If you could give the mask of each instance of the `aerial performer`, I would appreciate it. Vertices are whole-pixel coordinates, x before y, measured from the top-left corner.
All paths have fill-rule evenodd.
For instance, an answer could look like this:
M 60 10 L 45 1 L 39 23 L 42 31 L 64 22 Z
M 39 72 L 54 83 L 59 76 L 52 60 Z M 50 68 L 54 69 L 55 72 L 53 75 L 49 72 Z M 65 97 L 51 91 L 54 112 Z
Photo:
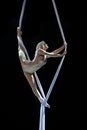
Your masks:
M 28 59 L 25 53 L 25 51 L 22 44 L 21 45 L 22 36 L 22 32 L 20 28 L 21 27 L 17 27 L 17 35 L 18 39 L 21 39 L 19 40 L 18 41 L 18 54 L 21 65 L 24 75 L 28 82 L 34 94 L 44 106 L 49 107 L 51 106 L 45 101 L 45 100 L 42 96 L 37 88 L 38 88 L 36 84 L 36 82 L 34 78 L 34 72 L 38 71 L 40 69 L 45 65 L 46 65 L 48 57 L 49 58 L 55 58 L 62 57 L 66 54 L 65 47 L 66 47 L 64 43 L 60 48 L 59 48 L 51 52 L 47 52 L 48 46 L 44 41 L 39 42 L 36 47 L 35 55 L 33 59 L 33 60 Z

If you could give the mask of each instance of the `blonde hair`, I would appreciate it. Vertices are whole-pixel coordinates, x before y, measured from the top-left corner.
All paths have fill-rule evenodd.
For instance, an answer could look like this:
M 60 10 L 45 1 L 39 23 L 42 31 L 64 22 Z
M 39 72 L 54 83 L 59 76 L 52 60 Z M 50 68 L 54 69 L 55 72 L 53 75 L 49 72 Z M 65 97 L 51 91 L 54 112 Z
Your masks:
M 49 46 L 44 42 L 46 41 L 42 41 L 38 43 L 36 47 L 36 51 L 39 47 L 40 48 L 44 45 L 45 45 Z

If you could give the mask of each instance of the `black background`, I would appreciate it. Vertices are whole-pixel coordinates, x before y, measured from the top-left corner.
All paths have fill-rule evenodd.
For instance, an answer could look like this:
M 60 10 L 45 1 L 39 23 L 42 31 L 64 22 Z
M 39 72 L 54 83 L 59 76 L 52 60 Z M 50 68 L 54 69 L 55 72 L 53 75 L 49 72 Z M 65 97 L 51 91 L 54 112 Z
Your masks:
M 3 118 L 7 120 L 9 127 L 10 125 L 16 128 L 29 128 L 34 130 L 38 130 L 39 124 L 39 116 L 40 104 L 36 97 L 33 94 L 30 87 L 27 82 L 23 74 L 18 57 L 18 53 L 16 33 L 16 29 L 19 23 L 19 19 L 22 5 L 22 0 L 18 0 L 14 1 L 8 1 L 1 4 L 2 8 L 0 12 L 1 12 L 1 20 L 0 37 L 1 45 L 0 49 L 1 81 L 1 97 L 4 108 L 2 112 Z M 52 127 L 58 129 L 58 120 L 80 120 L 81 102 L 81 95 L 80 86 L 81 82 L 80 78 L 81 72 L 81 68 L 79 62 L 82 57 L 80 54 L 82 39 L 82 31 L 83 29 L 82 22 L 85 16 L 82 10 L 81 11 L 82 6 L 82 2 L 79 2 L 79 4 L 72 0 L 68 1 L 69 0 L 56 0 L 56 2 L 58 9 L 61 22 L 65 36 L 68 46 L 67 54 L 64 61 L 62 68 L 53 90 L 48 101 L 51 107 L 50 109 L 46 109 L 46 129 L 50 129 Z M 55 15 L 51 1 L 47 0 L 29 0 L 27 2 L 23 20 L 22 24 L 23 38 L 26 47 L 32 60 L 34 54 L 36 45 L 39 41 L 44 40 L 49 46 L 49 52 L 61 46 L 63 42 L 56 19 Z M 44 89 L 45 93 L 46 93 L 49 87 L 60 60 L 61 59 L 49 59 L 46 65 L 42 69 L 37 72 Z M 11 122 L 15 122 L 13 126 Z

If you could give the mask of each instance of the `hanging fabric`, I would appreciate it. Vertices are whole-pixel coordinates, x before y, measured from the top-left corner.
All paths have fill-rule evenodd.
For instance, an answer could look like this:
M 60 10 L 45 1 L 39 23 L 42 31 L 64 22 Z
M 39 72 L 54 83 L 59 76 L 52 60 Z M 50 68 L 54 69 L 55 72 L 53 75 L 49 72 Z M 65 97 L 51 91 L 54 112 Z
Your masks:
M 54 86 L 57 79 L 63 63 L 65 58 L 65 55 L 64 55 L 61 60 L 59 65 L 58 66 L 58 67 L 51 83 L 46 96 L 45 95 L 44 91 L 38 76 L 36 72 L 34 74 L 37 84 L 42 95 L 45 100 L 48 101 L 49 98 Z M 63 41 L 65 45 L 65 46 L 66 47 L 66 42 L 63 30 L 61 24 L 58 12 L 56 5 L 55 0 L 52 0 L 52 2 L 53 6 L 57 21 L 60 31 Z M 40 111 L 40 115 L 39 126 L 39 130 L 45 130 L 45 108 L 41 103 Z M 19 22 L 19 26 L 21 29 L 22 25 L 22 22 L 25 8 L 26 2 L 26 0 L 24 0 L 23 3 L 20 17 Z M 21 40 L 21 42 L 25 51 L 26 55 L 27 55 L 28 59 L 30 59 L 27 51 L 25 46 L 24 45 L 23 41 L 22 41 L 23 40 L 18 38 L 19 43 Z M 67 49 L 65 48 L 65 50 Z

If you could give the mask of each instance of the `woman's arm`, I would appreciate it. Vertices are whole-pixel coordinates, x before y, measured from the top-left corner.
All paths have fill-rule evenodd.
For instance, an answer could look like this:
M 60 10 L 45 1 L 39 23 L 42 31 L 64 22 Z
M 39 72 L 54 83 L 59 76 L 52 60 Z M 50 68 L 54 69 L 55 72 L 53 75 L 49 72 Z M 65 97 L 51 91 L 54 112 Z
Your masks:
M 56 54 L 52 52 L 51 53 L 49 52 L 44 51 L 46 50 L 41 49 L 40 48 L 38 52 L 40 55 L 44 55 L 48 57 L 46 58 L 54 57 L 58 57 L 57 54 Z
M 47 58 L 55 57 L 53 58 L 57 57 L 61 57 L 65 55 L 66 54 L 65 50 L 62 54 L 56 54 L 52 52 L 51 53 L 49 52 L 44 51 L 46 50 L 40 49 L 39 52 L 39 54 L 44 55 L 46 55 Z
M 61 47 L 51 52 L 57 54 L 61 52 L 63 49 L 67 50 L 67 42 L 65 41 Z
M 64 43 L 61 47 L 51 52 L 52 53 L 57 54 L 61 52 L 65 47 Z
M 64 50 L 64 52 L 60 54 L 57 54 L 57 57 L 62 57 L 67 54 L 67 51 Z

